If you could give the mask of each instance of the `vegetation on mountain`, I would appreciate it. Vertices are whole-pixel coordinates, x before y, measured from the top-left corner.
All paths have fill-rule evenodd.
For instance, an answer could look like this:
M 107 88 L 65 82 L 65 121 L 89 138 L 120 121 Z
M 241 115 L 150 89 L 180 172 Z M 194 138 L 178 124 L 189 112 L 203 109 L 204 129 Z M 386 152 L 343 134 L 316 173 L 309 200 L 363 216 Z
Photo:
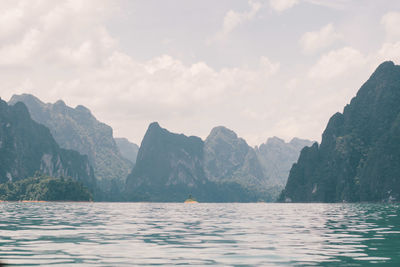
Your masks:
M 0 200 L 5 201 L 20 201 L 24 200 L 29 201 L 89 201 L 93 200 L 92 194 L 89 191 L 82 183 L 72 179 L 73 178 L 56 178 L 43 175 L 39 176 L 27 178 L 13 182 L 7 182 L 0 185 Z
M 111 189 L 117 186 L 119 191 L 121 190 L 126 178 L 133 166 L 131 162 L 123 157 L 120 152 L 113 137 L 113 131 L 111 127 L 98 121 L 86 107 L 79 105 L 75 108 L 70 107 L 60 100 L 53 104 L 49 103 L 45 104 L 37 98 L 32 95 L 26 94 L 15 95 L 10 99 L 9 103 L 14 104 L 18 102 L 23 102 L 28 108 L 33 119 L 49 128 L 51 133 L 56 141 L 62 148 L 75 150 L 84 155 L 87 155 L 92 166 L 96 177 L 98 186 L 104 191 L 104 198 L 108 196 L 115 198 Z
M 17 103 L 10 107 L 5 101 L 0 100 L 0 183 L 13 182 L 32 176 L 38 172 L 54 177 L 71 177 L 75 180 L 80 181 L 85 185 L 92 189 L 96 188 L 96 182 L 93 170 L 86 156 L 81 155 L 77 152 L 60 148 L 52 136 L 48 128 L 32 120 L 26 107 L 23 103 Z
M 315 144 L 310 148 L 303 149 L 297 163 L 292 167 L 286 187 L 278 200 L 282 201 L 303 202 L 319 202 L 400 201 L 400 195 L 400 66 L 396 66 L 393 62 L 384 62 L 376 70 L 351 101 L 344 109 L 343 113 L 337 113 L 330 119 L 322 137 L 321 145 Z
M 156 123 L 151 123 L 144 137 L 139 150 L 135 166 L 130 174 L 127 178 L 127 194 L 128 199 L 137 201 L 141 200 L 146 201 L 182 201 L 191 193 L 199 198 L 193 191 L 197 191 L 203 184 L 206 180 L 202 166 L 203 154 L 203 141 L 197 137 L 188 137 L 183 135 L 173 134 L 162 128 Z
M 236 184 L 247 192 L 245 195 L 254 194 L 250 199 L 259 200 L 270 201 L 277 197 L 282 188 L 268 182 L 269 178 L 263 170 L 263 167 L 257 155 L 256 150 L 249 146 L 244 139 L 240 138 L 233 131 L 221 126 L 212 129 L 211 132 L 204 142 L 204 169 L 208 180 L 220 184 Z
M 237 137 L 236 133 L 224 127 L 220 126 L 213 129 L 205 141 L 204 150 L 204 163 L 205 171 L 209 180 L 222 182 L 223 181 L 234 181 L 245 186 L 250 185 L 261 185 L 264 179 L 264 176 L 261 165 L 258 160 L 255 151 L 248 145 L 244 139 Z

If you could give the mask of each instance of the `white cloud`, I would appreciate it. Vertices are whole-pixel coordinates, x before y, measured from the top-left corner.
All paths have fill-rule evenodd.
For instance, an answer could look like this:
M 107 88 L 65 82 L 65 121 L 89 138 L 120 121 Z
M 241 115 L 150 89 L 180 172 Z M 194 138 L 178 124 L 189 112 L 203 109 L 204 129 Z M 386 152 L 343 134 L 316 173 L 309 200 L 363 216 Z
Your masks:
M 114 127 L 116 135 L 125 136 L 139 143 L 149 122 L 157 120 L 172 127 L 176 126 L 184 131 L 182 121 L 186 121 L 185 128 L 193 128 L 193 134 L 202 134 L 194 130 L 199 128 L 198 122 L 207 118 L 212 121 L 212 126 L 224 124 L 236 113 L 239 117 L 243 110 L 252 105 L 254 95 L 260 98 L 265 92 L 265 84 L 270 83 L 270 78 L 279 73 L 280 64 L 264 56 L 260 57 L 258 65 L 253 67 L 239 67 L 216 69 L 201 61 L 189 64 L 168 55 L 158 56 L 146 61 L 139 61 L 124 53 L 118 45 L 118 41 L 112 37 L 103 25 L 103 21 L 108 15 L 102 10 L 97 10 L 97 2 L 85 1 L 83 6 L 76 2 L 58 2 L 48 1 L 44 8 L 30 12 L 25 11 L 21 21 L 31 21 L 30 26 L 14 30 L 15 38 L 0 42 L 0 66 L 9 71 L 0 73 L 0 88 L 3 88 L 2 97 L 9 97 L 15 93 L 31 93 L 46 101 L 55 101 L 61 98 L 71 105 L 82 104 L 89 107 L 98 118 Z M 250 1 L 251 11 L 232 15 L 224 24 L 225 31 L 229 32 L 237 25 L 252 18 L 260 8 L 260 4 Z M 229 108 L 225 103 L 231 103 L 236 109 Z M 25 2 L 28 6 L 32 2 Z
M 139 62 L 120 52 L 116 52 L 108 58 L 106 63 L 99 68 L 93 69 L 84 76 L 79 83 L 72 84 L 66 83 L 59 83 L 60 94 L 64 91 L 73 92 L 77 98 L 88 97 L 85 101 L 92 102 L 93 96 L 86 95 L 82 88 L 93 88 L 97 98 L 106 100 L 101 104 L 108 105 L 108 99 L 118 97 L 119 106 L 134 108 L 136 114 L 146 117 L 145 113 L 141 114 L 137 113 L 140 108 L 157 106 L 157 112 L 162 117 L 168 116 L 168 110 L 188 110 L 195 106 L 206 108 L 210 103 L 210 99 L 217 101 L 237 95 L 248 92 L 245 87 L 255 88 L 261 84 L 278 71 L 279 63 L 272 63 L 265 56 L 260 59 L 259 69 L 239 68 L 226 68 L 216 71 L 205 63 L 200 62 L 187 66 L 180 61 L 167 55 L 161 56 L 145 62 Z M 119 107 L 113 107 L 120 112 L 127 112 L 124 108 L 119 111 Z M 123 97 L 116 96 L 116 92 Z
M 223 40 L 225 38 L 236 28 L 240 25 L 248 21 L 252 20 L 262 7 L 261 3 L 252 1 L 253 0 L 249 0 L 248 5 L 249 3 L 250 10 L 248 11 L 242 12 L 238 12 L 233 10 L 229 10 L 224 17 L 223 22 L 222 30 L 216 34 L 213 41 Z
M 307 77 L 315 84 L 328 83 L 334 83 L 338 82 L 351 84 L 357 79 L 360 84 L 365 81 L 378 65 L 385 61 L 389 61 L 400 62 L 400 42 L 389 43 L 383 43 L 378 50 L 365 54 L 354 48 L 349 46 L 338 49 L 332 50 L 322 55 L 318 60 L 308 71 Z
M 260 58 L 260 65 L 261 69 L 263 69 L 266 76 L 276 74 L 278 71 L 280 67 L 280 65 L 279 63 L 275 63 L 273 62 L 268 58 L 264 56 Z
M 300 43 L 302 47 L 304 52 L 308 53 L 312 53 L 318 51 L 331 45 L 342 38 L 341 34 L 337 32 L 332 23 L 330 23 L 323 27 L 317 31 L 309 32 L 304 33 L 300 39 Z
M 288 9 L 292 8 L 294 6 L 299 3 L 299 0 L 271 0 L 269 1 L 271 8 L 279 12 L 281 12 Z
M 21 40 L 16 43 L 8 44 L 0 47 L 0 65 L 11 65 L 26 64 L 29 59 L 36 53 L 40 45 L 41 40 L 40 39 L 40 32 L 36 29 L 33 28 L 24 34 Z
M 298 43 L 284 48 L 293 49 L 281 63 L 270 57 L 262 57 L 276 52 L 277 47 L 267 45 L 264 49 L 251 49 L 264 44 L 245 45 L 241 48 L 222 42 L 218 49 L 231 49 L 241 55 L 228 62 L 234 67 L 216 68 L 201 58 L 212 48 L 191 47 L 197 59 L 192 62 L 187 55 L 171 56 L 172 50 L 167 49 L 140 60 L 132 56 L 132 49 L 141 49 L 141 44 L 127 49 L 127 44 L 120 45 L 119 41 L 126 41 L 126 37 L 119 39 L 121 32 L 111 32 L 116 26 L 115 18 L 109 23 L 108 18 L 113 16 L 130 23 L 134 13 L 124 17 L 115 8 L 116 1 L 84 1 L 22 0 L 18 1 L 0 1 L 0 89 L 2 98 L 8 98 L 15 93 L 33 93 L 45 101 L 65 100 L 71 106 L 82 104 L 91 109 L 98 119 L 112 126 L 116 136 L 124 136 L 139 143 L 150 121 L 158 121 L 165 127 L 173 131 L 205 137 L 213 126 L 224 125 L 234 130 L 253 145 L 265 140 L 269 136 L 276 135 L 289 139 L 294 136 L 318 139 L 330 116 L 345 105 L 371 73 L 371 66 L 375 67 L 384 59 L 400 60 L 400 44 L 395 40 L 388 40 L 378 49 L 367 54 L 359 52 L 368 50 L 358 46 L 340 48 L 324 53 L 314 62 L 294 57 Z M 249 1 L 249 7 L 245 12 L 231 11 L 226 14 L 220 33 L 222 39 L 261 14 L 261 3 Z M 334 43 L 339 38 L 334 27 L 328 25 L 314 33 L 314 37 L 304 43 L 304 49 L 320 51 Z M 290 32 L 278 31 L 280 41 L 293 40 L 287 36 L 298 30 L 295 26 Z M 183 38 L 169 32 L 167 37 L 172 39 L 176 48 Z M 164 27 L 160 36 L 160 47 L 169 47 L 161 44 L 166 32 Z M 266 34 L 263 38 L 270 40 L 276 36 Z M 259 60 L 255 65 L 245 66 L 252 63 L 257 56 Z M 221 52 L 220 62 L 228 59 Z M 291 5 L 285 4 L 277 8 L 281 10 Z M 234 66 L 236 61 L 242 61 L 244 65 Z M 263 31 L 276 22 L 271 20 Z M 256 36 L 245 36 L 260 41 Z
M 68 79 L 58 80 L 53 90 L 56 95 L 70 101 L 75 104 L 83 103 L 92 109 L 97 116 L 112 125 L 116 131 L 117 135 L 127 136 L 138 143 L 149 122 L 157 120 L 167 127 L 175 128 L 186 133 L 192 129 L 191 134 L 200 135 L 205 133 L 197 131 L 200 121 L 212 121 L 212 126 L 206 128 L 206 133 L 215 125 L 228 123 L 233 114 L 241 114 L 242 110 L 250 107 L 255 98 L 263 98 L 265 84 L 269 83 L 271 77 L 277 74 L 279 69 L 279 63 L 272 62 L 266 57 L 261 58 L 257 68 L 224 68 L 220 70 L 215 70 L 202 61 L 187 66 L 180 61 L 167 55 L 160 56 L 145 62 L 140 62 L 121 52 L 115 51 L 105 62 L 101 67 L 88 70 L 81 74 L 79 79 L 72 80 Z M 43 91 L 39 90 L 35 94 L 43 94 Z
M 0 18 L 0 61 L 1 65 L 13 65 L 20 64 L 29 65 L 33 59 L 40 58 L 42 63 L 59 65 L 68 64 L 99 64 L 98 59 L 111 51 L 115 45 L 115 40 L 110 37 L 102 22 L 113 7 L 112 3 L 108 1 L 102 1 L 102 5 L 98 5 L 97 1 L 92 0 L 82 1 L 73 0 L 67 1 L 28 1 L 20 0 L 10 7 L 4 5 L 4 1 L 0 5 Z
M 386 61 L 388 60 L 398 62 L 400 62 L 400 40 L 399 42 L 393 43 L 384 43 L 378 52 L 377 59 L 378 62 Z
M 366 64 L 368 59 L 359 51 L 351 47 L 344 47 L 344 48 L 333 50 L 321 56 L 317 63 L 310 69 L 309 74 L 309 78 L 327 79 L 331 79 L 344 74 L 351 75 L 351 71 L 353 71 L 358 68 L 362 67 Z
M 388 39 L 393 40 L 400 40 L 400 12 L 389 12 L 384 15 L 381 20 L 381 24 L 384 26 L 386 33 Z
M 23 18 L 24 13 L 23 9 L 17 6 L 18 7 L 10 8 L 2 8 L 0 14 L 0 39 L 4 39 L 17 30 L 22 27 L 22 23 L 21 19 Z
M 353 0 L 337 0 L 333 1 L 321 0 L 304 0 L 307 2 L 311 4 L 322 6 L 334 9 L 343 9 L 347 7 L 352 1 Z

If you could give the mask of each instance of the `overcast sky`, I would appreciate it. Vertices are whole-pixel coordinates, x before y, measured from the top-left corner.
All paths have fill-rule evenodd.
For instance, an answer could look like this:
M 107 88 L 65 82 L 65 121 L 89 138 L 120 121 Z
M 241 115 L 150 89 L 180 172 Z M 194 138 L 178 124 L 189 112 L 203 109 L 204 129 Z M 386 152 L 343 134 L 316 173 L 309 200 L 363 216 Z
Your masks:
M 139 144 L 150 122 L 155 121 L 171 131 L 205 138 L 214 126 L 223 125 L 233 130 L 251 145 L 258 145 L 271 136 L 278 136 L 288 141 L 295 136 L 319 141 L 330 116 L 343 109 L 381 61 L 390 60 L 400 64 L 400 1 L 396 0 L 272 0 L 268 1 L 224 0 L 164 0 L 120 1 L 92 0 L 73 1 L 35 0 L 1 0 L 0 5 L 0 96 L 7 101 L 13 94 L 32 93 L 47 103 L 62 99 L 70 106 L 81 104 L 89 108 L 97 119 L 112 126 L 116 137 L 125 137 Z

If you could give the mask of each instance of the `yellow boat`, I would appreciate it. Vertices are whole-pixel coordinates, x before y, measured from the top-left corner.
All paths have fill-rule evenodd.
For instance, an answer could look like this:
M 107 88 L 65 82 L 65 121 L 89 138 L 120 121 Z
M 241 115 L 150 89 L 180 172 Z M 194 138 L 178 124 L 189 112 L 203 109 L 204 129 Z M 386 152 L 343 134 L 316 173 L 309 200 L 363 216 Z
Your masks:
M 193 195 L 189 195 L 189 198 L 185 200 L 184 204 L 185 203 L 191 204 L 194 203 L 199 203 L 195 200 L 196 199 L 191 196 Z

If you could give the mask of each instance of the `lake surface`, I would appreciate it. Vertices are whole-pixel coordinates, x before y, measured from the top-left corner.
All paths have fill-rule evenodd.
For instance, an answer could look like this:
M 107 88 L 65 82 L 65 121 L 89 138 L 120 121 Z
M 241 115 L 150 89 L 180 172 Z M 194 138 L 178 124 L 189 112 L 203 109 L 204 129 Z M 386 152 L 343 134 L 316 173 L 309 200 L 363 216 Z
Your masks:
M 400 266 L 400 206 L 396 204 L 273 204 L 266 203 L 252 204 L 176 204 L 146 203 L 21 203 L 5 202 L 0 204 L 0 260 L 6 263 L 27 266 L 44 265 L 94 266 L 172 265 L 275 266 L 345 266 Z

